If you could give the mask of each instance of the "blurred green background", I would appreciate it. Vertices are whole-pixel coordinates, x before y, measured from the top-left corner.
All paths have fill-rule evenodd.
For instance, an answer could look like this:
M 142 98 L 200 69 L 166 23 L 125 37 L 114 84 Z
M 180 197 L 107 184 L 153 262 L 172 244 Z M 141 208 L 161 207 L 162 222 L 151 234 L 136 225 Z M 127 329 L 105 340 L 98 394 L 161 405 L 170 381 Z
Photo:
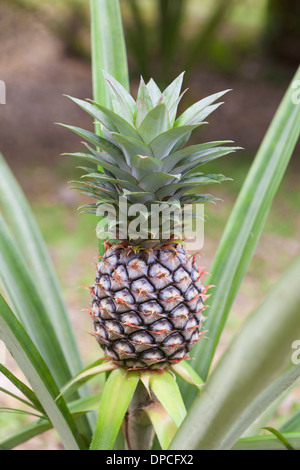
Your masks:
M 209 268 L 226 221 L 253 159 L 275 111 L 300 61 L 300 2 L 296 0 L 121 0 L 133 95 L 136 90 L 140 73 L 146 80 L 152 76 L 163 87 L 182 71 L 186 71 L 184 87 L 189 89 L 182 103 L 183 108 L 209 94 L 229 88 L 234 90 L 225 97 L 226 102 L 210 119 L 210 125 L 194 133 L 194 142 L 231 139 L 246 150 L 210 165 L 207 170 L 221 172 L 234 180 L 208 190 L 225 201 L 206 207 L 205 243 L 201 256 L 201 264 Z M 77 208 L 82 202 L 81 196 L 68 189 L 67 182 L 79 174 L 72 161 L 59 154 L 80 149 L 80 139 L 53 123 L 61 122 L 91 129 L 93 125 L 88 116 L 64 97 L 64 93 L 81 98 L 92 97 L 89 34 L 89 1 L 83 0 L 0 0 L 0 79 L 5 81 L 7 89 L 7 105 L 0 105 L 0 148 L 16 175 L 32 205 L 56 266 L 85 362 L 94 361 L 98 351 L 96 343 L 87 333 L 91 328 L 89 316 L 80 310 L 90 305 L 89 293 L 80 287 L 93 281 L 97 252 L 94 217 L 87 215 L 77 215 Z M 224 349 L 247 315 L 254 309 L 300 249 L 300 220 L 299 157 L 300 149 L 298 145 L 270 213 L 265 230 L 233 308 L 226 330 L 221 339 L 219 352 Z M 273 425 L 277 426 L 300 405 L 299 386 L 283 403 Z M 0 436 L 24 422 L 25 416 L 0 414 Z M 57 444 L 53 432 L 26 444 L 21 448 L 56 448 Z M 0 395 L 0 406 L 15 406 L 5 401 Z M 14 367 L 12 359 L 8 357 L 8 364 Z

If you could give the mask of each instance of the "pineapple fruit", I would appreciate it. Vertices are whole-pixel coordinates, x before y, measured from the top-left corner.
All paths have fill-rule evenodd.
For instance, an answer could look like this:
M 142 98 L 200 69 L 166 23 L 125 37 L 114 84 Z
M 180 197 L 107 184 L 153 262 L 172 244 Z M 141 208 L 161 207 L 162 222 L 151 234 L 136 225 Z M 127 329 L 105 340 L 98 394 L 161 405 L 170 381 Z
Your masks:
M 202 174 L 200 165 L 235 151 L 238 147 L 228 147 L 229 141 L 217 141 L 186 146 L 188 140 L 195 129 L 204 124 L 204 119 L 222 103 L 215 103 L 227 90 L 207 97 L 193 105 L 176 119 L 177 108 L 184 93 L 181 93 L 183 74 L 178 77 L 162 92 L 152 78 L 147 84 L 141 78 L 136 101 L 111 75 L 104 73 L 111 100 L 110 109 L 90 100 L 84 101 L 69 97 L 91 115 L 101 127 L 101 137 L 94 133 L 72 126 L 65 126 L 87 140 L 86 153 L 69 154 L 93 164 L 93 167 L 83 167 L 84 173 L 82 181 L 73 182 L 73 187 L 97 200 L 93 203 L 83 207 L 83 211 L 98 214 L 100 205 L 111 204 L 118 216 L 120 211 L 120 198 L 126 198 L 129 208 L 137 203 L 146 206 L 146 219 L 151 216 L 151 204 L 177 205 L 181 210 L 185 204 L 195 204 L 215 200 L 212 196 L 200 192 L 203 185 L 226 180 L 222 174 Z M 115 224 L 117 231 L 105 244 L 105 252 L 97 267 L 96 280 L 91 288 L 92 298 L 92 314 L 95 336 L 107 358 L 120 366 L 132 369 L 164 369 L 186 358 L 193 345 L 200 341 L 207 288 L 201 284 L 202 269 L 196 266 L 195 257 L 186 251 L 183 240 L 178 239 L 174 217 L 170 222 L 171 231 L 168 238 L 163 238 L 160 225 L 154 237 L 149 227 L 138 238 L 128 234 L 126 240 L 120 237 L 125 222 Z

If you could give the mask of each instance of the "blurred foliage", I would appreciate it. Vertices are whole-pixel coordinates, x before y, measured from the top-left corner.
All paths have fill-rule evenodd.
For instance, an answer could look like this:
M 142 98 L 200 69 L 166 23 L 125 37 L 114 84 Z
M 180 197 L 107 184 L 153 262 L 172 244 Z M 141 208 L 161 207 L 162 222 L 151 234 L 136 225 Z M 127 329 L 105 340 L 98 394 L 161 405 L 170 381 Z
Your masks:
M 289 0 L 285 1 L 281 0 L 268 0 L 268 5 L 265 32 L 265 40 L 267 52 L 276 58 L 288 63 L 297 64 L 300 62 L 300 4 L 299 0 Z
M 242 3 L 235 0 L 179 0 L 121 0 L 121 5 L 132 73 L 142 74 L 147 80 L 154 71 L 162 82 L 166 82 L 169 76 L 177 73 L 184 68 L 189 73 L 200 61 L 207 60 L 226 70 L 232 70 L 236 65 L 235 57 L 240 46 L 255 40 L 262 34 L 258 32 L 263 24 L 267 0 L 246 0 Z M 38 22 L 44 25 L 62 40 L 66 53 L 89 59 L 90 55 L 89 34 L 89 2 L 85 0 L 43 0 L 0 0 L 0 4 L 5 3 L 12 5 L 35 16 Z M 251 33 L 247 37 L 247 29 Z
M 133 61 L 133 68 L 148 79 L 155 69 L 155 76 L 159 76 L 162 84 L 166 83 L 170 75 L 177 75 L 182 68 L 189 74 L 198 64 L 206 61 L 225 71 L 235 71 L 238 62 L 245 52 L 257 47 L 257 43 L 263 36 L 267 0 L 246 0 L 242 2 L 234 0 L 183 0 L 120 0 L 123 8 L 124 24 L 128 45 Z
M 300 16 L 300 0 L 245 0 L 241 2 L 233 0 L 120 0 L 132 76 L 141 74 L 148 80 L 154 73 L 162 86 L 172 77 L 184 69 L 188 74 L 200 63 L 208 62 L 224 72 L 235 72 L 246 54 L 263 55 L 292 65 L 299 62 Z M 89 2 L 85 0 L 6 0 L 0 0 L 0 4 L 5 3 L 12 5 L 35 16 L 37 21 L 45 26 L 62 40 L 67 54 L 90 60 L 89 15 Z
M 192 70 L 201 59 L 209 57 L 218 32 L 236 0 L 220 0 L 213 2 L 198 2 L 194 0 L 157 0 L 151 3 L 146 0 L 123 0 L 124 23 L 129 49 L 133 55 L 136 67 L 148 80 L 151 74 L 148 70 L 158 69 L 157 73 L 163 82 L 167 82 L 170 73 L 175 74 L 182 68 L 188 72 Z

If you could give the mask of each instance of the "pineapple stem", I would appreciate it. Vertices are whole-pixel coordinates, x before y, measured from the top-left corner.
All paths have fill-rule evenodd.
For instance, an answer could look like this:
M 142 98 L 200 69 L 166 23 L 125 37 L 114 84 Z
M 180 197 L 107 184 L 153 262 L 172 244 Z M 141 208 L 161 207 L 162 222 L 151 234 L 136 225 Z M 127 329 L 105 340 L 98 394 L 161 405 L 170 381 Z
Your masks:
M 141 381 L 138 384 L 124 420 L 123 427 L 123 431 L 125 436 L 126 448 L 128 450 L 150 450 L 152 446 L 154 435 L 154 431 L 150 420 L 145 411 L 145 408 L 154 401 Z

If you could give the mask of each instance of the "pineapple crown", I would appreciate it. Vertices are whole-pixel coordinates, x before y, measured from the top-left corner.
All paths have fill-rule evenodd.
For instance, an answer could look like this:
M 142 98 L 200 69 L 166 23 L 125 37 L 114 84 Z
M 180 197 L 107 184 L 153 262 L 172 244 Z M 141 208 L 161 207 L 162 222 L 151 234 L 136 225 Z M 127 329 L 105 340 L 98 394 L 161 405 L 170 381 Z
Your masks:
M 112 205 L 120 216 L 120 198 L 126 198 L 128 205 L 141 204 L 146 208 L 143 215 L 145 219 L 151 217 L 151 208 L 153 204 L 177 205 L 180 209 L 186 204 L 202 203 L 216 200 L 213 196 L 201 193 L 201 186 L 229 179 L 219 174 L 205 174 L 200 171 L 203 164 L 231 153 L 240 148 L 227 146 L 233 141 L 216 141 L 189 146 L 185 146 L 193 131 L 204 124 L 204 119 L 223 103 L 214 103 L 229 90 L 221 91 L 198 101 L 177 117 L 177 108 L 185 92 L 181 93 L 184 72 L 180 75 L 162 92 L 152 78 L 146 85 L 141 77 L 136 101 L 117 80 L 107 73 L 103 71 L 111 103 L 111 110 L 92 100 L 85 101 L 72 97 L 68 97 L 90 114 L 101 127 L 101 135 L 77 127 L 61 124 L 81 137 L 85 140 L 86 152 L 67 154 L 93 164 L 92 167 L 78 167 L 84 170 L 81 181 L 73 181 L 71 188 L 79 190 L 84 194 L 96 199 L 95 203 L 81 206 L 82 211 L 97 214 L 100 206 L 106 204 Z M 171 216 L 171 239 L 175 234 L 176 216 Z M 141 238 L 146 239 L 153 238 L 150 228 Z M 109 238 L 109 232 L 103 232 L 104 236 L 99 238 Z M 116 224 L 121 229 L 120 219 Z M 130 223 L 130 216 L 126 223 Z

